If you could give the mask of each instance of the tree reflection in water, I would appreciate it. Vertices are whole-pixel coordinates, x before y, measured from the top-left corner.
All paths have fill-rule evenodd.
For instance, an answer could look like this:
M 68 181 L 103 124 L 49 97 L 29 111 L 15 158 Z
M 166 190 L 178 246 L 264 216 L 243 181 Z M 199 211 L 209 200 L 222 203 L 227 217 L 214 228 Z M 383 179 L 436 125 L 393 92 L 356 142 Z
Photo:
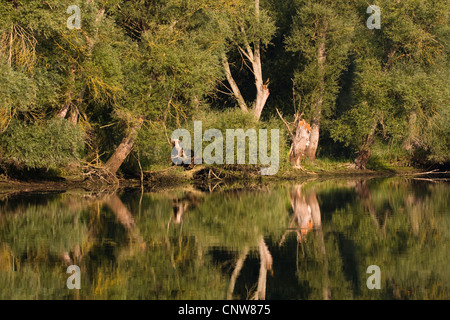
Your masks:
M 200 191 L 193 188 L 155 193 L 124 192 L 120 194 L 96 194 L 72 191 L 49 194 L 10 195 L 0 201 L 0 299 L 441 299 L 449 297 L 448 246 L 450 225 L 448 192 L 449 184 L 393 178 L 389 179 L 350 179 L 288 185 L 260 186 L 254 190 L 217 188 L 215 192 Z M 79 265 L 82 272 L 82 290 L 69 291 L 65 286 L 67 265 Z M 382 290 L 368 290 L 365 285 L 367 265 L 379 265 L 382 271 Z
M 328 283 L 328 258 L 327 258 L 322 226 L 322 222 L 320 208 L 317 198 L 315 189 L 304 191 L 303 185 L 294 185 L 290 194 L 290 200 L 292 211 L 292 217 L 286 232 L 282 237 L 279 246 L 282 246 L 286 239 L 287 234 L 290 232 L 296 232 L 297 236 L 297 240 L 299 244 L 307 240 L 306 236 L 312 231 L 316 232 L 322 258 L 323 268 L 323 273 L 322 277 L 323 283 L 323 299 L 328 300 L 330 299 L 330 291 Z

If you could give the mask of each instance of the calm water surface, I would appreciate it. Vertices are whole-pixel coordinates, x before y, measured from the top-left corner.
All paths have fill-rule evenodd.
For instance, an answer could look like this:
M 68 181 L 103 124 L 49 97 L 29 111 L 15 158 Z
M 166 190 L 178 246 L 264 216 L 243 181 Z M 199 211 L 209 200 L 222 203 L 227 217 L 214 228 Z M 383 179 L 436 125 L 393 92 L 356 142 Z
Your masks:
M 192 188 L 151 193 L 132 191 L 115 194 L 98 194 L 79 191 L 65 191 L 49 193 L 32 193 L 0 196 L 0 299 L 449 299 L 450 209 L 448 183 L 399 178 L 330 180 L 235 189 L 220 184 L 203 190 Z M 81 290 L 69 290 L 65 284 L 70 275 L 65 272 L 69 265 L 78 265 L 81 271 Z M 372 274 L 366 270 L 371 264 L 380 267 L 380 289 L 368 290 L 367 280 Z

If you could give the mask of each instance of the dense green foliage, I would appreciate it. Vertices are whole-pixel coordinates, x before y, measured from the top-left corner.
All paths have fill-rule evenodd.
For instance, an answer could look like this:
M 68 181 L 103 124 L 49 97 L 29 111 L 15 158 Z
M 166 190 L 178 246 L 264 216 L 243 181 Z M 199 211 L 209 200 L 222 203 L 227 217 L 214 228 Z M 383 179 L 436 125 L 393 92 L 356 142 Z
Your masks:
M 105 163 L 132 128 L 138 128 L 137 140 L 122 169 L 137 173 L 136 158 L 145 169 L 170 164 L 170 147 L 167 137 L 177 128 L 192 128 L 194 120 L 203 120 L 203 129 L 250 128 L 286 128 L 277 115 L 276 108 L 290 121 L 298 110 L 307 121 L 320 127 L 318 156 L 353 160 L 356 152 L 367 151 L 369 155 L 405 165 L 448 163 L 450 151 L 449 50 L 449 8 L 446 2 L 437 0 L 375 1 L 381 9 L 381 29 L 367 29 L 367 2 L 362 0 L 351 1 L 265 0 L 240 0 L 226 1 L 194 0 L 190 1 L 168 0 L 61 1 L 1 0 L 0 6 L 0 168 L 6 168 L 3 164 L 13 164 L 20 168 L 62 168 L 71 161 Z M 262 79 L 271 91 L 260 120 L 251 122 L 234 97 L 223 64 L 223 57 L 227 57 L 234 79 L 250 109 L 255 95 L 255 65 L 250 66 L 249 57 L 261 51 Z M 81 9 L 81 29 L 67 28 L 67 7 L 76 4 Z M 283 132 L 280 161 L 284 164 L 291 143 Z M 55 118 L 67 120 L 58 123 Z
M 50 120 L 45 123 L 26 125 L 15 120 L 10 125 L 0 138 L 1 144 L 3 145 L 4 155 L 6 158 L 19 166 L 23 165 L 32 168 L 56 168 L 67 165 L 72 160 L 76 160 L 80 159 L 84 148 L 84 134 L 79 128 L 71 125 L 67 120 Z

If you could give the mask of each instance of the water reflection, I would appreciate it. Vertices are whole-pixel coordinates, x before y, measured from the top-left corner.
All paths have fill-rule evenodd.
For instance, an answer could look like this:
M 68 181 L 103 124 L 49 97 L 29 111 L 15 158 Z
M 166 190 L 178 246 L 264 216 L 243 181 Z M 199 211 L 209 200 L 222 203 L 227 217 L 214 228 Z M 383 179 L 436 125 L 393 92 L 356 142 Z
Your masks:
M 187 210 L 197 206 L 201 203 L 204 195 L 199 191 L 189 191 L 184 195 L 180 197 L 176 197 L 171 200 L 171 202 L 173 209 L 174 218 L 174 223 L 179 224 L 182 222 L 183 216 Z
M 290 185 L 261 186 L 255 190 L 231 189 L 217 192 L 201 191 L 193 188 L 155 193 L 125 192 L 118 194 L 96 194 L 72 191 L 49 194 L 5 195 L 0 202 L 0 299 L 449 299 L 448 245 L 450 224 L 448 194 L 449 184 L 393 178 L 389 179 L 323 181 Z M 82 272 L 81 290 L 67 290 L 65 269 L 72 264 L 79 265 Z M 379 265 L 382 271 L 382 290 L 369 290 L 366 286 L 368 265 Z
M 286 233 L 282 237 L 279 246 L 283 245 L 289 232 L 294 231 L 297 236 L 297 240 L 300 244 L 307 241 L 307 235 L 312 231 L 316 233 L 316 237 L 312 240 L 317 242 L 320 254 L 323 272 L 322 276 L 323 288 L 323 300 L 330 300 L 330 291 L 328 283 L 328 261 L 322 228 L 322 221 L 320 208 L 316 194 L 316 188 L 308 189 L 301 185 L 294 185 L 290 194 L 290 200 L 293 214 Z M 298 254 L 297 257 L 297 272 L 300 272 L 299 267 Z
M 320 230 L 322 226 L 320 209 L 314 189 L 306 192 L 302 190 L 303 185 L 295 185 L 292 189 L 290 196 L 290 201 L 293 213 L 289 225 L 287 232 L 283 236 L 279 245 L 283 244 L 289 231 L 295 231 L 299 242 L 305 239 L 307 234 L 312 230 L 316 229 Z

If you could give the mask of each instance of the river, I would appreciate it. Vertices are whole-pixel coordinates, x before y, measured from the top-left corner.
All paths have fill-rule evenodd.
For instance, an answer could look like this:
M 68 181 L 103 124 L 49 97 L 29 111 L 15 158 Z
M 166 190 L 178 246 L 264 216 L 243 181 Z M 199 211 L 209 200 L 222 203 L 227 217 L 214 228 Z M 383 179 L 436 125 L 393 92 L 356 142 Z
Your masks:
M 291 299 L 310 300 L 333 299 L 449 299 L 450 210 L 448 182 L 400 177 L 380 178 L 349 178 L 333 179 L 233 187 L 221 183 L 201 188 L 189 187 L 148 192 L 127 190 L 116 193 L 99 193 L 76 190 L 6 194 L 0 198 L 0 299 L 196 299 Z M 73 275 L 66 272 L 69 266 L 80 267 Z

